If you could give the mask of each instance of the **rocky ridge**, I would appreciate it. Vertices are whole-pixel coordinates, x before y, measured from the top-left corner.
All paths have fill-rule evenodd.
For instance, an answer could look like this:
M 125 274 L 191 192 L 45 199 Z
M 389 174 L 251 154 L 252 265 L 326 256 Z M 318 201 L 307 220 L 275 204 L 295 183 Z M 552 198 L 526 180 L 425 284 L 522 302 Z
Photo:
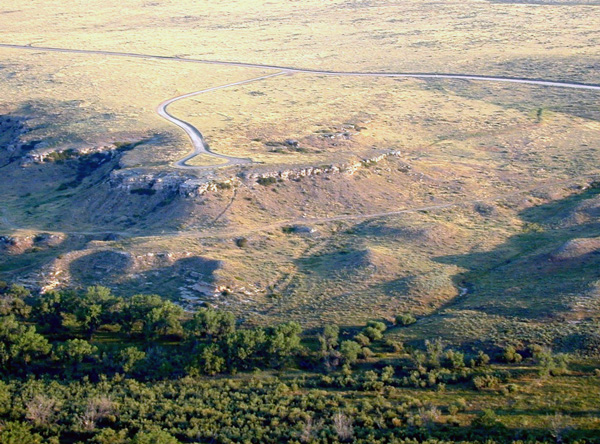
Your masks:
M 133 170 L 115 170 L 110 173 L 109 184 L 114 188 L 130 192 L 137 189 L 146 189 L 158 192 L 172 192 L 185 197 L 197 197 L 209 193 L 238 186 L 242 183 L 251 186 L 262 183 L 266 180 L 271 180 L 284 182 L 319 175 L 331 175 L 342 174 L 350 176 L 356 173 L 360 169 L 374 165 L 392 156 L 397 158 L 402 154 L 395 150 L 366 159 L 347 164 L 335 165 L 327 165 L 316 167 L 307 167 L 296 169 L 288 169 L 276 171 L 258 172 L 242 171 L 238 176 L 222 179 L 212 177 L 198 178 L 191 178 L 179 172 L 164 172 L 156 173 Z

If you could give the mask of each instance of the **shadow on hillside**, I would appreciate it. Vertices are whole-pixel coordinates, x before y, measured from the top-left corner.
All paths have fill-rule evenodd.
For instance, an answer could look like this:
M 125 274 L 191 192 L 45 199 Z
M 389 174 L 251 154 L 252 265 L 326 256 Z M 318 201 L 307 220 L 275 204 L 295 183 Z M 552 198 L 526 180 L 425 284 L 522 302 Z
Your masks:
M 469 270 L 454 277 L 457 286 L 468 286 L 468 295 L 455 299 L 442 308 L 448 308 L 480 311 L 486 314 L 534 320 L 561 319 L 572 310 L 573 298 L 588 291 L 590 284 L 599 279 L 600 249 L 595 247 L 597 241 L 591 238 L 600 236 L 600 187 L 596 186 L 563 199 L 527 209 L 519 214 L 524 223 L 522 233 L 513 236 L 504 244 L 490 251 L 441 257 L 434 260 L 446 264 L 453 264 Z
M 76 286 L 101 285 L 115 288 L 115 292 L 122 295 L 130 295 L 138 293 L 156 293 L 166 297 L 174 297 L 179 295 L 179 289 L 183 286 L 192 286 L 198 282 L 210 283 L 214 282 L 214 273 L 222 267 L 222 262 L 198 256 L 175 259 L 168 253 L 156 253 L 134 256 L 129 253 L 113 251 L 98 251 L 74 260 L 69 266 L 70 273 L 73 279 L 72 283 Z

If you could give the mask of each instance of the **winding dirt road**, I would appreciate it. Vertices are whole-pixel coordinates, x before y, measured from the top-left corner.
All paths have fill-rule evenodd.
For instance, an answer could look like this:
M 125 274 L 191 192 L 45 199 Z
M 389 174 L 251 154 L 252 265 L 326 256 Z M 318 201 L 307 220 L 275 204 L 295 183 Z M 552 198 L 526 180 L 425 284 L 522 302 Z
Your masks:
M 181 128 L 189 137 L 193 145 L 193 151 L 173 164 L 175 168 L 200 170 L 217 168 L 223 166 L 253 163 L 251 159 L 228 156 L 211 151 L 200 131 L 192 125 L 174 116 L 167 111 L 167 107 L 175 101 L 210 92 L 286 74 L 310 74 L 328 76 L 343 76 L 405 78 L 434 79 L 456 79 L 460 80 L 496 82 L 542 86 L 600 91 L 600 85 L 526 78 L 516 78 L 500 76 L 488 76 L 468 74 L 434 73 L 408 73 L 331 71 L 240 62 L 182 58 L 184 57 L 109 51 L 76 49 L 10 44 L 0 43 L 0 48 L 47 52 L 102 55 L 107 56 L 164 60 L 188 63 L 197 63 L 249 68 L 278 70 L 279 72 L 272 74 L 193 92 L 169 99 L 159 105 L 156 112 L 162 117 Z M 226 160 L 223 164 L 207 166 L 194 166 L 186 164 L 190 159 L 202 154 Z
M 157 113 L 162 117 L 183 129 L 188 135 L 192 143 L 194 148 L 192 152 L 172 165 L 177 168 L 194 169 L 212 169 L 216 166 L 196 166 L 187 165 L 186 162 L 195 157 L 201 154 L 210 155 L 210 156 L 226 160 L 226 162 L 217 166 L 219 167 L 227 165 L 252 163 L 252 159 L 240 158 L 217 153 L 211 151 L 203 136 L 198 129 L 186 122 L 174 116 L 167 111 L 167 107 L 171 104 L 179 100 L 218 90 L 249 83 L 285 74 L 285 72 L 278 72 L 278 73 L 267 75 L 246 80 L 206 89 L 178 96 L 167 100 L 161 103 L 157 108 Z

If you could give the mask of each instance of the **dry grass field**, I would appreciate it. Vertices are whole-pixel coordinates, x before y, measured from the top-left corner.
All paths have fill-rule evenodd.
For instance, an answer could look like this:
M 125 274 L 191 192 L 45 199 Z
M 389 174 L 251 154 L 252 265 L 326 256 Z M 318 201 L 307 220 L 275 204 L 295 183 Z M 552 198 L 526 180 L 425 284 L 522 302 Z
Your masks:
M 402 1 L 381 0 L 289 1 L 204 1 L 176 0 L 164 1 L 128 0 L 124 2 L 95 0 L 83 3 L 32 1 L 26 3 L 9 0 L 1 3 L 3 41 L 9 43 L 113 50 L 284 65 L 295 65 L 319 69 L 356 70 L 485 72 L 511 74 L 524 73 L 528 76 L 598 81 L 600 19 L 594 2 L 496 2 L 476 0 L 435 2 L 418 0 Z
M 216 84 L 234 82 L 254 76 L 258 71 L 239 68 L 206 67 L 158 61 L 37 52 L 26 52 L 1 48 L 2 68 L 0 75 L 3 84 L 2 113 L 33 119 L 30 123 L 32 130 L 24 137 L 26 141 L 41 140 L 45 149 L 92 148 L 116 142 L 140 140 L 160 133 L 162 140 L 160 146 L 144 146 L 129 154 L 123 163 L 129 167 L 141 166 L 146 167 L 165 166 L 171 161 L 182 156 L 191 149 L 184 133 L 158 116 L 154 109 L 165 99 L 191 91 L 210 87 Z

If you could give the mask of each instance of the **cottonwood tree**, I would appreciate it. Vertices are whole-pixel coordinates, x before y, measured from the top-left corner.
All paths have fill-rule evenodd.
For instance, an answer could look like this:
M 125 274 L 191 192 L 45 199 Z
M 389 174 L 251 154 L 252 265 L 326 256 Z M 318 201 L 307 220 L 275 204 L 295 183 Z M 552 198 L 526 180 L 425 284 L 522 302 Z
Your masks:
M 221 339 L 235 331 L 235 316 L 231 313 L 218 311 L 211 308 L 201 308 L 195 313 L 193 317 L 186 325 L 186 332 L 194 339 L 201 338 L 205 338 L 217 340 Z
M 23 369 L 32 362 L 38 360 L 43 360 L 50 352 L 52 347 L 46 339 L 41 335 L 37 333 L 35 327 L 22 324 L 12 315 L 0 317 L 0 363 L 2 368 L 7 371 Z
M 120 299 L 115 297 L 108 288 L 100 286 L 93 286 L 88 288 L 85 294 L 81 296 L 77 302 L 74 312 L 75 317 L 87 334 L 90 339 L 101 325 L 113 323 L 115 307 L 119 303 Z
M 281 324 L 272 329 L 269 329 L 267 333 L 267 352 L 275 363 L 278 365 L 284 365 L 294 353 L 298 351 L 302 348 L 300 334 L 302 330 L 301 326 L 296 322 L 290 322 Z

